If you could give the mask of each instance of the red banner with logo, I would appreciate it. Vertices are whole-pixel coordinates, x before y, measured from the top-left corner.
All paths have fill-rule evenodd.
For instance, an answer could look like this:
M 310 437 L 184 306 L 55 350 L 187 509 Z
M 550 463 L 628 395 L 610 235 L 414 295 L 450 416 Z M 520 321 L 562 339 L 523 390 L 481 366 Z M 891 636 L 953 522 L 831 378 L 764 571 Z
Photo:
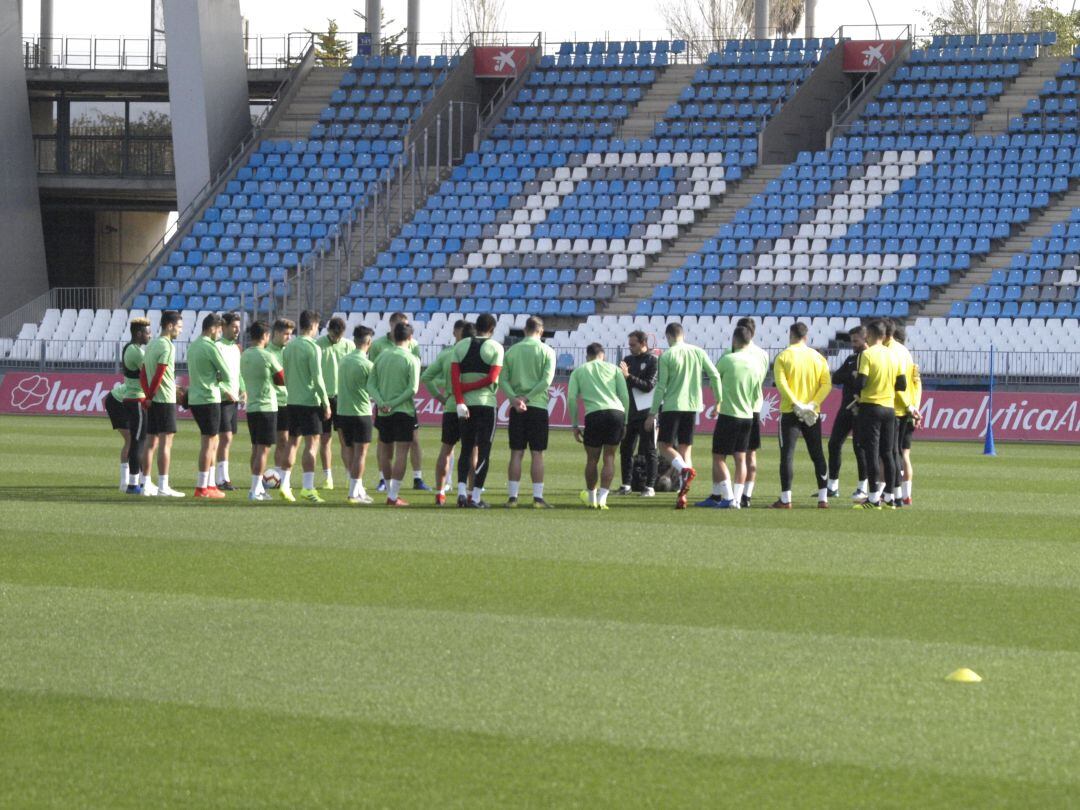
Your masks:
M 119 379 L 116 375 L 98 374 L 10 372 L 0 381 L 0 414 L 77 415 L 103 415 L 105 398 Z M 996 440 L 1080 443 L 1080 393 L 995 393 L 992 421 Z M 984 392 L 928 391 L 923 394 L 923 426 L 917 434 L 919 438 L 980 441 L 985 437 L 989 400 Z M 571 423 L 564 382 L 551 387 L 549 408 L 551 426 L 568 428 Z M 774 436 L 777 432 L 779 393 L 771 388 L 766 390 L 761 416 L 763 433 Z M 415 400 L 422 425 L 437 425 L 441 422 L 442 405 L 423 391 Z M 824 430 L 827 435 L 840 402 L 839 390 L 835 390 L 825 402 L 822 410 Z M 699 432 L 710 432 L 715 421 L 714 402 L 711 391 L 706 390 L 706 407 L 699 419 Z M 509 413 L 508 402 L 499 394 L 499 424 L 505 424 Z
M 479 46 L 474 49 L 474 70 L 476 78 L 503 78 L 516 76 L 524 69 L 534 48 L 521 46 Z
M 863 41 L 850 40 L 843 43 L 843 71 L 848 72 L 878 72 L 888 64 L 896 54 L 901 43 L 894 41 L 867 40 Z

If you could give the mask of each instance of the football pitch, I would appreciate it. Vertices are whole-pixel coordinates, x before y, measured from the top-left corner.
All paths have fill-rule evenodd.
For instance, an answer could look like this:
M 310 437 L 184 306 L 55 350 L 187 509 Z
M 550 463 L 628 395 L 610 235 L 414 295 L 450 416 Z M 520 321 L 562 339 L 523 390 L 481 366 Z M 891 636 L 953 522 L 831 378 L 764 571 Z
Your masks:
M 409 510 L 346 505 L 343 470 L 325 505 L 246 502 L 247 432 L 238 435 L 231 476 L 242 490 L 221 503 L 191 500 L 197 431 L 187 422 L 177 438 L 171 482 L 190 494 L 183 502 L 127 497 L 116 491 L 119 440 L 103 419 L 0 418 L 0 807 L 468 807 L 804 806 L 808 807 L 1069 806 L 1080 796 L 1080 455 L 1075 447 L 999 445 L 996 459 L 970 444 L 916 444 L 915 508 L 884 512 L 849 509 L 855 463 L 848 452 L 840 499 L 830 511 L 816 510 L 807 455 L 799 449 L 793 512 L 766 509 L 778 493 L 776 440 L 767 439 L 751 511 L 674 510 L 671 493 L 649 500 L 611 497 L 607 513 L 587 511 L 578 500 L 584 454 L 567 432 L 553 433 L 546 493 L 556 510 L 503 509 L 507 449 L 500 429 L 488 484 L 489 513 L 434 507 L 430 494 L 403 489 Z M 693 500 L 709 491 L 708 438 L 698 437 Z M 961 666 L 980 673 L 982 684 L 949 684 L 944 677 Z M 439 435 L 422 430 L 428 481 Z

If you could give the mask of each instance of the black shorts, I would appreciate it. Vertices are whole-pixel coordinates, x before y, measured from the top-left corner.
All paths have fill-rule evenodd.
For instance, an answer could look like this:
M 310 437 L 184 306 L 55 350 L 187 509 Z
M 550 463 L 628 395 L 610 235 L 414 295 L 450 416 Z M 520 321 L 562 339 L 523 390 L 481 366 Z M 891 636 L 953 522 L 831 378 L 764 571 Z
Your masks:
M 322 433 L 325 435 L 332 433 L 335 425 L 335 418 L 337 414 L 337 397 L 335 396 L 329 398 L 331 417 L 329 420 L 323 420 L 322 425 Z
M 749 442 L 748 451 L 758 451 L 761 447 L 761 426 L 760 413 L 755 412 L 752 417 L 752 424 Z
M 658 442 L 672 445 L 692 445 L 697 416 L 695 412 L 675 411 L 662 412 L 658 416 Z
M 291 436 L 321 436 L 323 429 L 322 409 L 320 406 L 288 405 L 288 430 Z
M 236 402 L 221 402 L 221 433 L 236 433 L 236 430 L 240 423 L 240 403 Z
M 915 429 L 914 419 L 909 416 L 899 418 L 898 429 L 898 444 L 901 451 L 911 449 L 913 436 Z
M 152 402 L 150 406 L 147 431 L 149 435 L 173 434 L 177 433 L 177 408 L 176 403 L 170 403 Z
M 278 418 L 278 414 L 275 410 L 268 412 L 248 412 L 246 416 L 247 424 L 252 445 L 271 446 L 275 443 Z
M 583 436 L 583 443 L 588 447 L 614 446 L 621 443 L 625 425 L 625 415 L 623 411 L 615 410 L 601 410 L 586 415 Z
M 110 420 L 111 426 L 113 430 L 129 430 L 128 419 L 123 402 L 118 401 L 111 393 L 106 396 L 104 406 L 106 413 Z
M 749 451 L 754 422 L 752 418 L 737 418 L 732 416 L 719 414 L 714 429 L 712 443 L 712 452 L 717 455 L 727 456 L 736 453 L 744 453 Z
M 372 416 L 362 416 L 336 415 L 334 424 L 341 433 L 342 440 L 347 447 L 368 444 L 372 441 Z
M 193 417 L 200 430 L 202 436 L 216 436 L 221 432 L 222 418 L 221 403 L 207 403 L 209 404 L 191 405 L 190 407 Z
M 524 413 L 511 408 L 508 424 L 509 446 L 512 451 L 521 451 L 528 449 L 534 452 L 544 451 L 548 448 L 549 428 L 549 415 L 546 408 L 534 407 L 528 407 Z
M 442 417 L 441 430 L 441 441 L 443 445 L 454 446 L 460 441 L 461 434 L 459 419 L 455 410 L 444 410 Z
M 281 405 L 276 412 L 276 431 L 280 433 L 288 433 L 289 427 L 289 418 L 287 405 Z
M 416 415 L 400 412 L 398 413 L 384 414 L 379 416 L 379 441 L 385 444 L 398 443 L 411 443 L 416 424 Z

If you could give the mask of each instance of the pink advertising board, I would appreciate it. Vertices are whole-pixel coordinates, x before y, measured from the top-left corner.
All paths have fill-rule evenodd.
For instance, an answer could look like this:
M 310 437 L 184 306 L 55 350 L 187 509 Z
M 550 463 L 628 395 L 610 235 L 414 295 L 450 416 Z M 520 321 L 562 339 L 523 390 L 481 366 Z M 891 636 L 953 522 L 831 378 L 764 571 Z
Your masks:
M 12 372 L 5 375 L 0 386 L 0 414 L 72 415 L 104 415 L 104 399 L 119 379 L 115 375 L 101 374 Z M 995 440 L 1007 440 L 1080 443 L 1080 394 L 997 392 L 994 398 L 993 420 Z M 978 441 L 985 438 L 988 398 L 984 392 L 952 391 L 929 391 L 924 394 L 923 407 L 924 425 L 917 435 L 925 439 L 965 440 Z M 552 426 L 565 427 L 570 425 L 565 383 L 552 386 L 549 408 Z M 775 389 L 767 389 L 762 414 L 763 433 L 774 436 L 777 429 L 779 396 Z M 438 425 L 442 410 L 439 402 L 422 392 L 416 402 L 422 425 Z M 712 392 L 706 392 L 706 407 L 699 420 L 699 432 L 711 431 L 715 419 Z M 824 425 L 826 434 L 841 400 L 837 389 L 823 404 Z M 504 424 L 507 418 L 507 403 L 500 397 L 499 420 Z

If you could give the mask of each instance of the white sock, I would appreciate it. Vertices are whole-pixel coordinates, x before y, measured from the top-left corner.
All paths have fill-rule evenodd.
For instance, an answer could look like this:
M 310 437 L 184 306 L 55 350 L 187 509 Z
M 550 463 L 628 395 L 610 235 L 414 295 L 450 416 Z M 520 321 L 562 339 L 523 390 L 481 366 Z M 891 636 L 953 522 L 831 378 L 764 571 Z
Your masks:
M 323 472 L 325 481 L 329 483 L 333 481 L 333 477 L 332 470 L 326 468 Z
M 818 498 L 819 502 L 822 501 L 827 501 L 828 497 L 828 490 L 825 488 L 820 488 L 818 491 Z
M 196 486 L 201 489 L 208 487 L 209 473 L 207 472 L 199 471 L 197 474 L 197 482 Z
M 868 479 L 861 479 L 858 484 L 858 490 L 864 492 L 864 493 L 869 492 L 869 483 Z
M 605 488 L 599 488 L 597 495 L 597 503 L 600 505 L 606 505 L 609 490 Z
M 538 483 L 533 483 L 533 495 L 534 499 L 542 499 L 544 486 L 543 482 Z
M 596 505 L 598 495 L 596 489 L 592 490 L 588 490 L 588 499 L 589 505 Z
M 257 494 L 263 491 L 262 475 L 252 475 L 251 490 L 250 490 L 252 494 Z
M 875 490 L 868 495 L 868 501 L 873 504 L 879 503 L 881 497 L 879 491 Z
M 169 475 L 159 475 L 158 480 L 158 486 L 159 490 L 164 490 L 169 488 Z
M 682 472 L 687 466 L 683 460 L 680 456 L 676 455 L 676 456 L 672 461 L 672 467 L 678 472 Z
M 467 484 L 464 482 L 458 482 L 458 497 L 467 497 Z
M 752 498 L 752 496 L 756 480 L 750 480 L 745 483 L 745 489 L 744 493 L 747 498 Z
M 120 463 L 120 485 L 126 488 L 129 484 L 129 463 Z
M 732 500 L 734 496 L 730 479 L 726 479 L 720 483 L 720 495 L 723 500 Z
M 482 500 L 483 488 L 474 486 L 472 492 L 472 499 L 475 504 Z
M 745 484 L 734 484 L 733 489 L 733 496 L 732 498 L 734 506 L 740 506 Z
M 422 472 L 418 470 L 414 470 L 413 475 L 414 481 L 418 481 L 422 480 Z
M 882 497 L 882 500 L 886 503 L 892 503 L 894 499 L 893 495 L 891 491 L 886 491 Z
M 900 500 L 903 496 L 902 486 L 898 486 L 893 488 L 893 498 L 896 500 Z
M 281 480 L 280 483 L 280 488 L 284 490 L 291 490 L 291 468 L 289 469 L 280 471 Z
M 210 469 L 207 473 L 207 481 L 206 486 L 211 487 L 216 487 L 215 471 L 212 465 Z
M 722 497 L 723 488 L 722 487 L 722 482 L 714 482 L 712 485 L 712 489 L 711 494 L 714 498 L 718 498 Z
M 141 486 L 145 487 L 150 484 L 150 475 L 145 473 L 140 476 L 140 482 L 139 482 Z
M 828 489 L 834 491 L 838 490 L 839 484 L 839 479 L 828 479 Z
M 909 499 L 911 498 L 912 488 L 912 482 L 909 480 L 907 480 L 902 483 L 902 493 L 904 498 Z
M 389 500 L 396 501 L 400 492 L 401 482 L 400 480 L 390 479 L 387 485 L 387 494 Z
M 356 497 L 357 479 L 350 477 L 348 480 L 348 486 L 347 497 L 352 498 Z
M 875 490 L 879 497 L 881 496 L 885 489 L 885 483 L 883 482 L 876 485 Z
M 311 490 L 315 488 L 315 472 L 308 472 L 304 471 L 302 474 L 302 488 L 306 490 Z
M 780 501 L 786 504 L 791 503 L 791 490 L 781 492 L 780 497 Z
M 216 470 L 216 480 L 221 483 L 230 481 L 229 468 L 229 461 L 222 461 L 217 463 Z
M 516 499 L 519 495 L 520 485 L 520 481 L 509 481 L 507 487 L 508 485 L 508 494 L 509 498 Z

